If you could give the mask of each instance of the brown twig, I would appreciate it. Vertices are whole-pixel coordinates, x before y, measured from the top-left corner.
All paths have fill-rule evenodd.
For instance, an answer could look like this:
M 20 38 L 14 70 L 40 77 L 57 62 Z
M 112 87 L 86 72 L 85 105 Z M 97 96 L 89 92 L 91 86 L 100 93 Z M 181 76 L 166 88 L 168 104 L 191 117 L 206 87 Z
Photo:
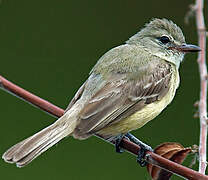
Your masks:
M 196 19 L 198 34 L 198 42 L 201 49 L 201 51 L 198 55 L 198 62 L 200 74 L 200 81 L 201 87 L 200 96 L 199 107 L 200 127 L 200 133 L 199 152 L 199 172 L 205 174 L 207 163 L 206 158 L 207 148 L 206 150 L 207 142 L 207 76 L 206 57 L 206 31 L 204 19 L 203 8 L 204 1 L 202 0 L 196 0 L 195 10 L 196 14 Z
M 0 88 L 18 97 L 35 106 L 52 115 L 58 117 L 62 116 L 64 112 L 64 110 L 54 105 L 49 102 L 44 100 L 37 96 L 36 96 L 29 92 L 12 83 L 1 76 L 0 77 Z M 183 166 L 181 165 L 168 160 L 152 152 L 147 152 L 147 157 L 146 161 L 159 167 L 169 171 L 173 173 L 188 179 L 191 180 L 208 180 L 208 176 L 206 176 L 191 169 Z M 124 138 L 121 143 L 121 146 L 125 149 L 131 153 L 137 156 L 140 149 L 138 145 L 131 142 Z
M 35 106 L 48 113 L 51 115 L 58 117 L 62 116 L 64 112 L 64 110 L 54 105 L 43 99 L 42 99 L 35 95 L 23 89 L 7 80 L 1 76 L 0 77 L 0 88 L 1 88 L 11 94 L 18 97 L 19 98 L 25 101 L 30 104 Z

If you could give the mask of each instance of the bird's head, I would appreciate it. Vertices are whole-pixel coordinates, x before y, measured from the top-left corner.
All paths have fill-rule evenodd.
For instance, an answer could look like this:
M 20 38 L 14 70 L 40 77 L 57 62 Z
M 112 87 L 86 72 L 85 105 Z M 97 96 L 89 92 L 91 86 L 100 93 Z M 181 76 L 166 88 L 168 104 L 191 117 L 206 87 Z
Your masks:
M 133 36 L 126 42 L 129 44 L 133 44 L 141 46 L 146 50 L 154 55 L 155 55 L 166 60 L 175 64 L 179 67 L 180 62 L 182 61 L 185 53 L 190 52 L 197 52 L 201 49 L 197 46 L 189 44 L 186 44 L 185 39 L 185 38 L 182 31 L 176 24 L 169 20 L 165 19 L 153 19 L 150 23 L 146 24 L 146 26 Z

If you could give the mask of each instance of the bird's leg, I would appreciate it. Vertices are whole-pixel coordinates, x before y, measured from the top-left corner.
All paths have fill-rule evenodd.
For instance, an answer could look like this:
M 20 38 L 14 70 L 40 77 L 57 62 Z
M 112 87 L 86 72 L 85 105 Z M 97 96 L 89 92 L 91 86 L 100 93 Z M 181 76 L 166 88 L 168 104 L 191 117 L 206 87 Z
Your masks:
M 121 142 L 123 138 L 127 138 L 130 141 L 140 146 L 140 150 L 139 150 L 137 158 L 137 162 L 143 167 L 146 166 L 147 162 L 144 159 L 147 151 L 153 151 L 153 149 L 148 145 L 144 143 L 131 134 L 130 133 L 124 134 L 122 134 L 116 137 L 115 142 L 115 144 L 116 152 L 121 153 L 125 151 L 120 147 Z
M 129 133 L 128 133 L 124 136 L 126 137 L 131 141 L 140 146 L 140 150 L 139 150 L 137 158 L 137 162 L 143 167 L 146 166 L 147 163 L 144 159 L 147 151 L 153 151 L 153 149 L 148 145 L 144 143 L 131 134 Z
M 115 146 L 116 152 L 121 153 L 125 152 L 124 151 L 120 146 L 120 144 L 122 140 L 125 136 L 126 135 L 122 134 L 118 136 L 117 135 L 115 142 Z

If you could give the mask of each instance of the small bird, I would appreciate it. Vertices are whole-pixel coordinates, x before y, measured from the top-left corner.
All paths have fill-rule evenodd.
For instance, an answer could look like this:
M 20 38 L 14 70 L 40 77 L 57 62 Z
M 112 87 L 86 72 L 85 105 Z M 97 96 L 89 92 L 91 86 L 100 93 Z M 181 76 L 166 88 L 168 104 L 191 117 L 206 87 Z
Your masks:
M 57 143 L 62 139 L 68 136 L 72 136 L 77 139 L 85 139 L 93 135 L 101 137 L 108 141 L 116 140 L 133 130 L 140 128 L 160 114 L 165 107 L 172 101 L 179 85 L 179 66 L 187 52 L 196 52 L 201 51 L 199 47 L 194 45 L 186 44 L 184 36 L 181 29 L 171 21 L 166 19 L 158 19 L 156 18 L 152 20 L 142 29 L 123 44 L 110 50 L 102 56 L 91 71 L 88 78 L 77 92 L 69 104 L 64 115 L 51 125 L 30 137 L 13 146 L 4 153 L 2 157 L 6 162 L 15 163 L 19 167 L 25 166 L 42 153 Z

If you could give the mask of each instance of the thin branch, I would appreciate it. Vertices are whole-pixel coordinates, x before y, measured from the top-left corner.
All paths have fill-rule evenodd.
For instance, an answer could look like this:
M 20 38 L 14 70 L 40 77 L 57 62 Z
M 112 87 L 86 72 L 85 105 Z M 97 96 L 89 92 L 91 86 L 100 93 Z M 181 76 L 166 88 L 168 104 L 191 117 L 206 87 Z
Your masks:
M 23 89 L 7 80 L 1 76 L 0 77 L 0 88 L 1 88 L 7 92 L 23 100 L 28 103 L 29 103 L 34 106 L 39 108 L 45 112 L 49 113 L 51 115 L 58 117 L 62 116 L 64 112 L 64 110 L 54 105 L 43 99 L 42 99 L 35 95 Z
M 198 34 L 198 42 L 201 49 L 201 51 L 198 55 L 198 61 L 200 76 L 201 91 L 200 92 L 199 110 L 200 124 L 200 133 L 199 152 L 199 172 L 205 174 L 206 169 L 207 165 L 207 148 L 206 150 L 207 142 L 207 75 L 206 56 L 206 31 L 204 19 L 203 8 L 204 1 L 202 0 L 196 0 L 196 7 L 195 5 L 196 11 L 196 19 Z
M 37 96 L 36 96 L 29 92 L 23 89 L 2 77 L 1 75 L 0 77 L 0 88 L 16 96 L 17 97 L 19 97 L 29 103 L 52 115 L 58 117 L 62 116 L 64 112 L 64 110 L 54 105 L 49 102 L 44 100 Z M 208 176 L 206 176 L 191 169 L 183 166 L 181 165 L 168 160 L 152 152 L 147 151 L 146 156 L 146 161 L 150 163 L 166 170 L 190 180 L 208 180 Z M 138 145 L 131 142 L 124 138 L 121 143 L 121 146 L 126 150 L 135 155 L 138 155 L 140 148 Z

